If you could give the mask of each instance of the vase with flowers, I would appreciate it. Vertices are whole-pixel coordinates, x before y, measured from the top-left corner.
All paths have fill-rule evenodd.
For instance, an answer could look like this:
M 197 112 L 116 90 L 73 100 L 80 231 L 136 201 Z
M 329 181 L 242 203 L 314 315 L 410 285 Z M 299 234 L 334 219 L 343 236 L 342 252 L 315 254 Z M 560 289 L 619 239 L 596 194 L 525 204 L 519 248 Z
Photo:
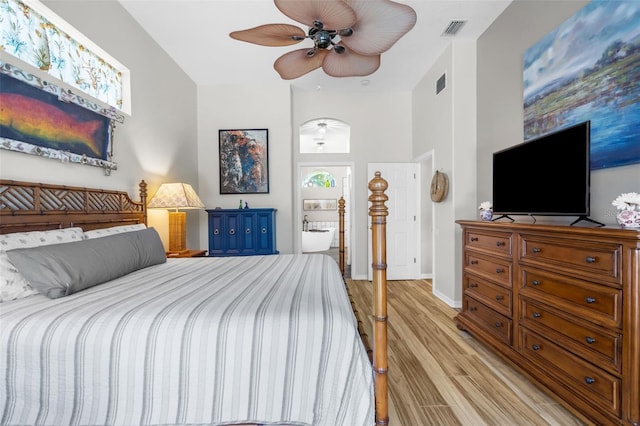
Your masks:
M 640 227 L 640 194 L 635 192 L 628 193 L 623 193 L 611 202 L 618 210 L 616 217 L 619 224 L 623 227 Z
M 480 204 L 479 208 L 480 212 L 480 219 L 483 221 L 491 221 L 493 214 L 492 206 L 491 202 L 487 201 L 485 201 Z

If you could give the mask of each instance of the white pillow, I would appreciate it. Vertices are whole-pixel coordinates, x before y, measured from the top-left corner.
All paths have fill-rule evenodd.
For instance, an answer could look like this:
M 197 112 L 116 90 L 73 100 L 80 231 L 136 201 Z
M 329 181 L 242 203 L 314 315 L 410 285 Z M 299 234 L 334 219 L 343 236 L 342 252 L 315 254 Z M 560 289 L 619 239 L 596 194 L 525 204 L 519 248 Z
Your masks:
M 119 234 L 119 233 L 135 231 L 146 229 L 146 226 L 143 222 L 138 224 L 126 225 L 121 225 L 108 228 L 92 230 L 84 232 L 84 238 L 89 239 L 103 237 L 109 235 Z
M 37 231 L 13 233 L 0 235 L 0 302 L 12 300 L 35 294 L 39 294 L 30 285 L 26 279 L 19 273 L 15 267 L 9 260 L 6 254 L 7 250 L 22 248 L 28 248 L 76 241 L 80 241 L 84 238 L 84 234 L 81 228 L 77 227 L 46 231 Z

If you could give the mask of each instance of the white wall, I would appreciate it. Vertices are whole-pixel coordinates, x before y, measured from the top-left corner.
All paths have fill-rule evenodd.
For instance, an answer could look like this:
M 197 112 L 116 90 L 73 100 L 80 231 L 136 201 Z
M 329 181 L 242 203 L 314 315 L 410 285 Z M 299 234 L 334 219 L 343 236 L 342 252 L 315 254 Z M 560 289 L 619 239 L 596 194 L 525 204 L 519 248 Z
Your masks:
M 299 144 L 297 131 L 293 133 L 294 162 L 318 163 L 342 161 L 353 162 L 353 206 L 346 205 L 347 215 L 353 208 L 353 232 L 355 240 L 352 249 L 352 278 L 366 278 L 369 266 L 367 262 L 368 228 L 368 182 L 374 176 L 367 176 L 367 164 L 371 162 L 411 162 L 411 93 L 358 93 L 318 91 L 314 92 L 294 91 L 292 107 L 292 127 L 297 130 L 302 123 L 320 117 L 332 117 L 343 121 L 351 125 L 351 154 L 299 154 Z M 294 219 L 302 223 L 301 209 L 296 209 Z
M 276 208 L 276 245 L 280 253 L 293 253 L 292 224 L 292 149 L 292 127 L 290 117 L 290 93 L 288 85 L 284 84 L 270 88 L 247 86 L 219 86 L 199 87 L 197 112 L 198 120 L 198 153 L 197 174 L 199 178 L 199 195 L 207 208 L 237 208 L 240 200 L 247 201 L 250 207 L 265 207 Z M 263 128 L 268 129 L 268 156 L 269 194 L 220 195 L 220 189 L 218 135 L 220 129 L 256 129 Z M 208 249 L 208 231 L 207 216 L 204 211 L 200 217 L 200 246 Z
M 153 195 L 160 183 L 174 180 L 192 183 L 197 191 L 196 147 L 196 86 L 166 54 L 137 24 L 118 2 L 85 2 L 56 0 L 44 2 L 46 6 L 60 16 L 131 70 L 132 98 L 132 115 L 116 127 L 114 135 L 114 160 L 118 165 L 118 170 L 114 171 L 107 177 L 100 168 L 74 164 L 66 164 L 25 154 L 0 150 L 0 177 L 10 179 L 122 190 L 128 191 L 134 200 L 138 200 L 138 183 L 143 178 L 149 185 L 149 195 Z M 188 234 L 188 246 L 197 249 L 197 220 L 190 220 Z M 161 223 L 166 212 L 150 212 Z M 164 234 L 166 230 L 158 229 Z
M 460 274 L 461 266 L 460 232 L 454 221 L 459 218 L 470 218 L 475 212 L 475 163 L 476 159 L 475 118 L 475 79 L 476 47 L 474 41 L 455 41 L 443 53 L 414 90 L 412 102 L 413 126 L 413 139 L 412 150 L 414 158 L 419 158 L 427 153 L 432 153 L 434 169 L 447 175 L 449 179 L 449 193 L 442 202 L 432 204 L 433 220 L 433 267 L 432 276 L 434 293 L 453 307 L 461 304 Z M 445 73 L 446 88 L 436 95 L 436 81 Z M 423 193 L 427 198 L 431 176 L 424 176 L 423 181 Z

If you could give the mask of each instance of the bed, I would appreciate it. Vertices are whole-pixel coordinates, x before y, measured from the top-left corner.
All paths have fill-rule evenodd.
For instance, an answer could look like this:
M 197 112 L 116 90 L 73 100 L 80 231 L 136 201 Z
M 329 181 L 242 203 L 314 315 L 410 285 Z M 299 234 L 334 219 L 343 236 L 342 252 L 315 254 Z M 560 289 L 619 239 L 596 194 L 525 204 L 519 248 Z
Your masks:
M 384 249 L 385 183 L 379 174 L 369 184 L 374 248 L 375 327 L 372 353 L 343 281 L 344 258 L 338 264 L 323 254 L 312 254 L 214 258 L 167 259 L 155 230 L 146 227 L 146 183 L 140 183 L 140 203 L 122 192 L 1 180 L 0 188 L 0 243 L 12 248 L 2 252 L 38 293 L 0 303 L 0 425 L 209 425 L 260 424 L 356 426 L 388 423 L 386 379 L 386 310 Z M 340 204 L 340 253 L 344 254 L 344 200 Z M 44 244 L 34 246 L 27 241 L 32 237 Z

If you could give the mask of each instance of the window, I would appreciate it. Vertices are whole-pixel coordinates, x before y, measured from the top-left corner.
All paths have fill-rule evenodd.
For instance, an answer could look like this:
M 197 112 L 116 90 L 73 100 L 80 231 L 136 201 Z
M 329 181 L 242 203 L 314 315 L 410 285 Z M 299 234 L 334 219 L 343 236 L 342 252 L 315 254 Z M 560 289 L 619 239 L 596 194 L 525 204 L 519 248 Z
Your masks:
M 29 64 L 73 87 L 123 112 L 130 113 L 129 70 L 38 1 L 32 0 L 0 0 L 0 50 Z
M 346 123 L 337 119 L 325 118 L 318 118 L 307 122 L 301 125 L 299 129 L 300 149 L 300 153 L 312 154 L 333 153 L 350 153 L 350 126 Z
M 336 182 L 334 177 L 330 172 L 319 170 L 321 171 L 315 171 L 305 177 L 302 184 L 303 188 L 314 188 L 312 187 L 321 188 L 332 188 L 336 186 Z

